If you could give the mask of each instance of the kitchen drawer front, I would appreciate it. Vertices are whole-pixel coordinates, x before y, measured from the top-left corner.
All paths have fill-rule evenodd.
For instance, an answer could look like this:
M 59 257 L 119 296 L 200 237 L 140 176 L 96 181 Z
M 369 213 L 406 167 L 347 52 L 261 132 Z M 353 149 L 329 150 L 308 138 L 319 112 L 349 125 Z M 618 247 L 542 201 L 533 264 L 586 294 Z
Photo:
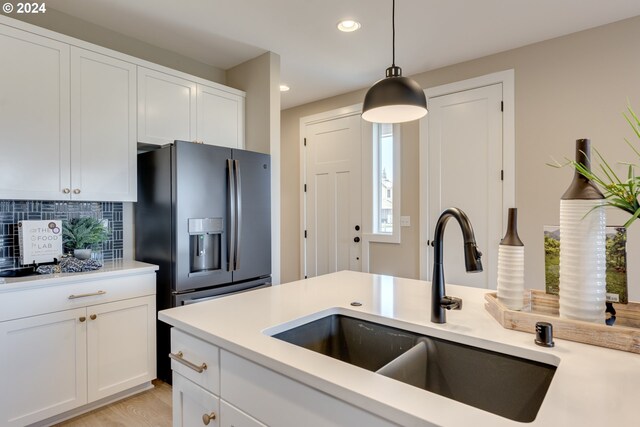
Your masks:
M 267 427 L 266 425 L 261 423 L 223 400 L 220 400 L 220 427 Z
M 146 274 L 127 276 L 121 276 L 105 279 L 91 280 L 89 275 L 86 281 L 64 284 L 64 282 L 41 287 L 22 290 L 17 290 L 0 294 L 0 321 L 4 321 L 77 308 L 149 295 L 154 295 L 156 291 L 156 276 L 154 272 Z
M 220 423 L 219 398 L 210 393 L 182 376 L 174 372 L 172 390 L 173 416 L 173 427 L 193 427 L 198 426 L 219 427 Z
M 397 425 L 372 414 L 271 370 L 221 349 L 220 361 L 221 365 L 220 397 L 240 410 L 250 415 L 266 425 L 282 427 L 332 427 L 348 426 L 391 427 Z
M 219 395 L 219 351 L 218 347 L 214 346 L 179 330 L 171 328 L 171 352 L 172 356 L 171 367 L 173 371 L 190 380 L 212 393 Z

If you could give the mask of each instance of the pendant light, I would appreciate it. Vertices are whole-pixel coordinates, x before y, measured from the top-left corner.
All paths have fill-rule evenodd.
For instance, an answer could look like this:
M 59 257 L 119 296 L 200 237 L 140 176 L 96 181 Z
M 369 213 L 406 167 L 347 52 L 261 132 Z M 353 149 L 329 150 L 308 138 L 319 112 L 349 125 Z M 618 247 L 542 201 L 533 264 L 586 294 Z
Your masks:
M 386 77 L 373 85 L 366 94 L 364 100 L 362 118 L 367 121 L 377 123 L 400 123 L 418 119 L 427 114 L 426 99 L 424 92 L 418 83 L 411 79 L 403 76 L 401 68 L 395 65 L 395 0 L 392 1 L 392 66 L 386 69 Z

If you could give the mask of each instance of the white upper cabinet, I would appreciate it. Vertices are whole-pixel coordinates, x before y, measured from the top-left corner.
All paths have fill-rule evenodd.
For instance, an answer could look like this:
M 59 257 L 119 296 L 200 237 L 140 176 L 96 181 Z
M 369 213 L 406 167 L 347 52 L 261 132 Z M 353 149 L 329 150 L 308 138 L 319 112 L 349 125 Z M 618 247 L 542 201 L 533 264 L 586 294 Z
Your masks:
M 2 58 L 0 68 L 0 199 L 60 199 L 64 196 L 61 190 L 70 187 L 70 140 L 69 57 L 69 45 L 50 39 L 4 26 L 0 26 L 0 50 Z
M 197 84 L 197 111 L 198 115 L 197 126 L 197 140 L 205 144 L 223 146 L 234 148 L 244 148 L 244 97 L 229 93 L 213 87 Z
M 241 91 L 27 24 L 0 16 L 0 199 L 104 201 L 137 201 L 137 142 L 159 146 L 181 140 L 238 148 L 244 148 L 245 93 Z
M 138 142 L 156 145 L 164 145 L 177 140 L 192 141 L 196 139 L 196 83 L 184 79 L 138 66 Z
M 136 201 L 136 66 L 130 63 L 6 26 L 0 26 L 0 50 L 4 59 L 0 71 L 0 144 L 2 151 L 0 158 L 0 199 Z
M 164 145 L 177 140 L 183 140 L 236 148 L 244 148 L 244 112 L 245 101 L 242 92 L 222 86 L 218 87 L 211 81 L 209 86 L 191 80 L 138 66 L 138 142 L 155 145 Z
M 71 198 L 77 200 L 136 201 L 136 65 L 83 49 L 72 47 L 71 54 Z

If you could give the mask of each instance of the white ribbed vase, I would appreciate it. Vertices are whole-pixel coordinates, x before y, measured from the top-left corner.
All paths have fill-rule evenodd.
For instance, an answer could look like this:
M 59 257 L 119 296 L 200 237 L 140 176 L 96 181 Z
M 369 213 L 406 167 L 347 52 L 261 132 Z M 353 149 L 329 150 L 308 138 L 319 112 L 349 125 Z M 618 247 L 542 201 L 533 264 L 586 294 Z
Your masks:
M 560 207 L 560 274 L 559 293 L 560 317 L 569 319 L 603 323 L 605 318 L 606 298 L 606 219 L 604 206 L 604 200 L 576 200 L 561 200 Z
M 521 310 L 524 305 L 524 246 L 512 246 L 500 244 L 498 250 L 497 296 L 500 301 L 511 310 Z

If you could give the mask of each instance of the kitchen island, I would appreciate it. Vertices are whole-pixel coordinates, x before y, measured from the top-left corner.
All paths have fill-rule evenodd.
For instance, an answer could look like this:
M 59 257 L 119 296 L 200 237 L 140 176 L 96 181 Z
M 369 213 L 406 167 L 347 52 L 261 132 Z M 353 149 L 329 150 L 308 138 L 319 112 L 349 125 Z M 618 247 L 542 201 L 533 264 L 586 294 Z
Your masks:
M 210 345 L 209 352 L 219 352 L 207 369 L 220 377 L 214 383 L 211 397 L 217 399 L 221 425 L 230 425 L 229 419 L 242 415 L 249 425 L 293 426 L 298 425 L 506 426 L 520 423 L 406 384 L 272 337 L 278 333 L 332 314 L 340 314 L 557 366 L 557 370 L 535 420 L 529 424 L 536 426 L 636 425 L 638 421 L 634 406 L 640 397 L 640 357 L 634 354 L 556 339 L 555 348 L 543 348 L 534 344 L 534 335 L 502 328 L 483 307 L 485 290 L 447 284 L 447 295 L 463 298 L 463 310 L 447 312 L 447 323 L 435 324 L 430 322 L 430 283 L 421 281 L 346 271 L 327 275 L 159 312 L 159 319 L 172 325 L 179 345 L 189 339 Z M 173 361 L 174 372 L 184 364 Z M 177 400 L 174 386 L 174 406 Z

